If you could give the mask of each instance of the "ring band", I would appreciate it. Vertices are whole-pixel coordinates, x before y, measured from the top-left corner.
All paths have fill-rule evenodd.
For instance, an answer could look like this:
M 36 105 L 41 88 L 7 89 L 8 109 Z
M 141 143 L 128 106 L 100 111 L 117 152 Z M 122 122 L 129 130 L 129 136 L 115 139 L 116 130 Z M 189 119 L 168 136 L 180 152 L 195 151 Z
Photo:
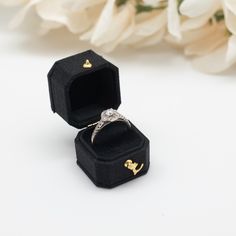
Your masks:
M 111 123 L 119 121 L 122 122 L 126 123 L 129 128 L 131 127 L 131 125 L 128 119 L 127 119 L 122 115 L 120 114 L 115 110 L 111 108 L 107 110 L 106 110 L 101 113 L 101 119 L 97 124 L 92 134 L 91 139 L 91 143 L 95 143 L 94 142 L 96 136 L 103 128 Z

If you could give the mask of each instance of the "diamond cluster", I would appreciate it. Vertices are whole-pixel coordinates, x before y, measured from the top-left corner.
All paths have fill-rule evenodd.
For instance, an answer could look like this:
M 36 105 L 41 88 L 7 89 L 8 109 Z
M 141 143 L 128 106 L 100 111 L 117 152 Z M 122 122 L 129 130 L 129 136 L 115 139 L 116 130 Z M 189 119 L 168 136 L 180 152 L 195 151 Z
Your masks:
M 119 114 L 114 110 L 111 108 L 107 110 L 106 109 L 103 113 L 102 111 L 101 117 L 102 121 L 114 121 L 119 118 Z

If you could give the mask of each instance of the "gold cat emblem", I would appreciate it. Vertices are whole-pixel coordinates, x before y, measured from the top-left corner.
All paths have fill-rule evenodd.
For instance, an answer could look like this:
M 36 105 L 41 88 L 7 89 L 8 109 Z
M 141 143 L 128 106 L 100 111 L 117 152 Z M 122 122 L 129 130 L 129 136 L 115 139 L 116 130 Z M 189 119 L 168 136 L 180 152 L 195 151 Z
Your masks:
M 137 169 L 137 168 L 139 164 L 135 162 L 134 162 L 131 160 L 127 160 L 124 164 L 125 167 L 134 172 L 132 173 L 135 175 L 140 172 L 144 165 L 142 162 L 141 166 Z

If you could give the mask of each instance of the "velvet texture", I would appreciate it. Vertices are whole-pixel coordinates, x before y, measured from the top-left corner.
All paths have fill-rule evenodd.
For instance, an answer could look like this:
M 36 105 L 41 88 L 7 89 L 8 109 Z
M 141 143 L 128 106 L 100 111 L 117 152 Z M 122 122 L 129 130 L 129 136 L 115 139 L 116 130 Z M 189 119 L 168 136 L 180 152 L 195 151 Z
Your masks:
M 61 60 L 55 63 L 49 73 L 48 78 L 51 106 L 52 110 L 57 113 L 69 124 L 77 128 L 85 128 L 78 133 L 75 142 L 77 163 L 94 183 L 98 186 L 107 188 L 111 188 L 143 175 L 148 171 L 149 165 L 149 141 L 133 124 L 130 129 L 124 122 L 115 122 L 105 127 L 96 137 L 94 144 L 91 143 L 91 136 L 94 126 L 86 127 L 100 120 L 100 116 L 102 111 L 109 108 L 117 109 L 121 103 L 120 93 L 119 76 L 118 68 L 94 52 L 90 50 Z M 124 164 L 128 159 L 139 164 L 137 168 L 143 163 L 143 167 L 137 175 L 134 175 L 133 171 L 125 167 Z M 92 68 L 83 68 L 83 65 L 87 59 L 92 63 Z
M 120 122 L 114 122 L 113 124 L 105 127 L 98 136 L 96 141 L 93 145 L 90 139 L 94 127 L 81 130 L 75 140 L 77 163 L 84 171 L 94 184 L 100 187 L 108 188 L 112 188 L 126 182 L 143 175 L 146 174 L 149 168 L 149 140 L 132 124 L 132 128 L 127 128 L 125 123 Z M 132 171 L 125 167 L 124 164 L 128 159 L 138 163 L 139 165 L 144 164 L 144 165 L 140 172 L 135 176 Z
M 48 74 L 48 79 L 50 95 L 51 105 L 52 110 L 58 114 L 71 125 L 77 128 L 82 128 L 99 120 L 101 112 L 106 109 L 111 108 L 117 109 L 121 103 L 118 68 L 113 65 L 97 54 L 90 50 L 85 52 L 66 58 L 56 62 Z M 83 65 L 87 59 L 93 64 L 92 68 L 83 68 Z

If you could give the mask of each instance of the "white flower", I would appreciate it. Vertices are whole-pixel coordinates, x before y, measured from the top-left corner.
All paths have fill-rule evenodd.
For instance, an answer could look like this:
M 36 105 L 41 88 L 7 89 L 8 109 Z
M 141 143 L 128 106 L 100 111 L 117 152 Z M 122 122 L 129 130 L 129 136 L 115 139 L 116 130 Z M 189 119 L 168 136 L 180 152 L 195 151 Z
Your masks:
M 170 35 L 166 36 L 167 41 L 175 45 L 184 46 L 185 55 L 197 57 L 192 61 L 195 67 L 202 71 L 210 73 L 215 73 L 223 71 L 233 65 L 236 61 L 236 52 L 235 35 L 230 36 L 229 29 L 231 33 L 235 34 L 236 30 L 236 0 L 225 0 L 225 5 L 224 9 L 225 13 L 221 10 L 222 8 L 221 1 L 217 0 L 202 1 L 196 0 L 185 0 L 180 4 L 179 9 L 181 16 L 179 16 L 180 26 L 175 27 L 175 33 L 169 29 Z M 224 20 L 224 14 L 226 18 L 226 26 Z M 182 37 L 176 37 L 180 33 Z
M 206 54 L 205 56 L 194 59 L 193 62 L 194 67 L 199 70 L 206 73 L 218 73 L 223 71 L 227 69 L 231 66 L 236 63 L 236 36 L 231 36 L 228 41 L 227 43 L 220 47 L 216 50 L 209 54 Z
M 181 1 L 177 0 L 169 0 L 168 13 L 168 29 L 170 34 L 176 37 L 176 39 L 180 41 L 182 37 L 181 36 L 185 30 L 186 31 L 187 31 L 199 28 L 203 26 L 209 22 L 209 20 L 220 7 L 220 0 L 209 0 L 205 1 L 195 0 L 185 0 Z M 178 7 L 178 2 L 181 2 L 179 6 Z
M 236 64 L 236 2 L 233 0 L 224 0 L 224 6 L 225 28 L 222 33 L 215 34 L 211 35 L 205 39 L 202 43 L 205 47 L 209 41 L 211 41 L 211 45 L 215 45 L 215 49 L 208 53 L 210 54 L 205 53 L 203 57 L 196 58 L 193 62 L 194 66 L 198 69 L 204 72 L 217 73 L 226 70 L 234 64 Z M 224 25 L 224 22 L 220 23 Z
M 193 63 L 196 68 L 205 72 L 215 73 L 226 69 L 236 63 L 236 0 L 132 0 L 31 0 L 0 0 L 0 4 L 10 6 L 21 5 L 22 8 L 12 21 L 11 26 L 15 27 L 22 23 L 30 10 L 34 10 L 41 20 L 40 25 L 39 32 L 44 34 L 53 29 L 65 27 L 71 32 L 78 35 L 81 40 L 89 41 L 93 45 L 101 48 L 106 51 L 111 51 L 120 45 L 126 45 L 134 47 L 143 47 L 155 45 L 162 41 L 163 37 L 169 43 L 183 47 L 184 55 L 194 57 Z
M 89 37 L 91 42 L 93 45 L 103 47 L 106 51 L 110 51 L 114 49 L 118 44 L 130 36 L 133 31 L 135 11 L 134 6 L 130 3 L 125 4 L 118 8 L 115 0 L 108 0 L 96 24 L 92 30 L 84 35 L 82 35 L 82 39 Z
M 136 16 L 135 21 L 135 25 L 132 33 L 122 44 L 128 45 L 136 47 L 142 47 L 154 45 L 160 42 L 163 38 L 165 34 L 167 21 L 167 12 L 168 11 L 165 10 L 161 11 L 155 11 L 150 14 L 151 13 L 143 13 Z
M 186 55 L 202 56 L 210 53 L 227 42 L 229 37 L 227 33 L 227 29 L 226 29 L 224 24 L 220 23 L 219 24 L 215 24 L 211 25 L 210 24 L 203 28 L 200 29 L 202 30 L 201 34 L 199 31 L 199 37 L 197 40 L 193 38 L 192 42 L 187 42 L 189 43 L 185 45 L 184 51 Z
M 52 29 L 66 26 L 72 33 L 79 33 L 83 32 L 93 25 L 99 15 L 99 11 L 96 12 L 97 7 L 100 10 L 102 4 L 106 0 L 97 0 L 96 2 L 93 0 L 78 0 L 75 5 L 75 1 L 59 0 L 49 0 L 51 1 L 43 0 L 29 0 L 26 4 L 16 16 L 11 23 L 11 27 L 15 27 L 22 23 L 28 11 L 33 7 L 38 15 L 42 20 L 40 32 L 45 33 Z
M 25 17 L 29 10 L 39 2 L 39 0 L 32 0 L 30 1 L 31 0 L 23 2 L 25 3 L 24 7 L 20 10 L 10 23 L 10 27 L 13 28 L 17 27 L 18 26 L 23 22 Z
M 49 30 L 51 29 L 60 27 L 65 26 L 73 33 L 79 33 L 84 31 L 90 27 L 91 23 L 86 11 L 82 7 L 80 10 L 76 10 L 74 11 L 70 9 L 67 1 L 65 0 L 51 0 L 49 1 L 43 0 L 36 5 L 36 11 L 40 18 L 43 19 L 44 25 L 41 26 L 43 26 Z

